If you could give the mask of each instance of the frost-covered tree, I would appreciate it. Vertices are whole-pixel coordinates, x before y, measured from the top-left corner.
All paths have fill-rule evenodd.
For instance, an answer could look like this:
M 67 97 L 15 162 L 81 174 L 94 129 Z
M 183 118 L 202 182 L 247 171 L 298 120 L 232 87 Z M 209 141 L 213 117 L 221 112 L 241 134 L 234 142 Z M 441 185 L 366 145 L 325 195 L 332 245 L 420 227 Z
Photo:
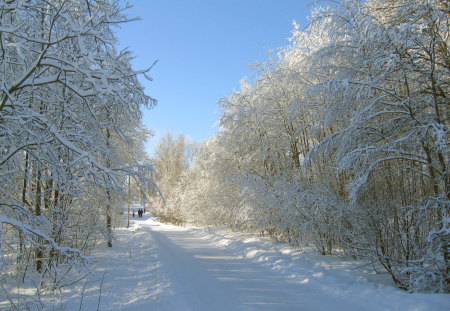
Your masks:
M 449 71 L 447 43 L 449 34 L 448 16 L 437 1 L 371 1 L 359 4 L 354 1 L 343 1 L 339 6 L 326 9 L 317 15 L 315 22 L 334 30 L 329 33 L 331 43 L 318 54 L 320 61 L 332 59 L 328 66 L 316 69 L 320 72 L 331 72 L 330 78 L 316 85 L 312 94 L 317 94 L 317 104 L 324 107 L 324 119 L 334 130 L 317 149 L 326 148 L 328 156 L 332 157 L 340 172 L 351 176 L 351 181 L 348 185 L 351 214 L 356 217 L 355 225 L 349 237 L 351 246 L 358 250 L 369 249 L 373 257 L 377 259 L 401 287 L 413 289 L 434 288 L 445 292 L 449 288 L 448 269 L 449 265 L 448 248 L 449 239 L 448 230 L 449 195 L 448 182 L 448 111 Z
M 193 145 L 186 140 L 185 136 L 181 135 L 175 138 L 170 133 L 166 133 L 161 139 L 155 149 L 155 154 L 152 159 L 157 175 L 157 183 L 162 195 L 155 194 L 150 202 L 150 208 L 161 220 L 176 223 L 183 223 L 185 220 L 180 205 L 181 194 L 184 188 L 183 177 L 187 172 L 193 148 Z
M 116 1 L 75 0 L 65 1 L 0 1 L 0 185 L 0 240 L 1 272 L 7 273 L 14 262 L 22 279 L 35 269 L 41 274 L 41 286 L 57 287 L 72 282 L 74 278 L 81 277 L 87 255 L 102 232 L 111 246 L 112 209 L 120 207 L 117 194 L 123 190 L 127 175 L 131 175 L 153 186 L 148 172 L 152 168 L 125 156 L 123 150 L 142 143 L 134 138 L 136 132 L 143 132 L 139 126 L 143 107 L 151 107 L 154 101 L 145 94 L 137 76 L 141 73 L 131 69 L 129 52 L 115 50 L 114 25 L 128 21 Z M 78 277 L 60 270 L 79 272 Z
M 237 202 L 233 207 L 210 200 L 204 211 L 218 214 L 230 212 L 231 217 L 222 219 L 224 223 L 235 228 L 258 230 L 262 233 L 300 246 L 304 243 L 313 243 L 323 255 L 338 251 L 368 259 L 389 272 L 397 286 L 412 290 L 429 290 L 447 292 L 449 288 L 449 161 L 448 135 L 449 117 L 448 103 L 449 85 L 449 17 L 446 2 L 434 0 L 411 0 L 369 1 L 343 0 L 321 2 L 325 6 L 314 8 L 310 24 L 304 30 L 295 24 L 291 42 L 267 63 L 259 66 L 254 83 L 243 82 L 240 89 L 221 101 L 220 132 L 194 160 L 200 169 L 191 177 L 202 185 L 204 179 L 228 189 Z M 209 196 L 191 189 L 191 197 L 211 198 L 218 188 L 199 186 L 210 191 Z

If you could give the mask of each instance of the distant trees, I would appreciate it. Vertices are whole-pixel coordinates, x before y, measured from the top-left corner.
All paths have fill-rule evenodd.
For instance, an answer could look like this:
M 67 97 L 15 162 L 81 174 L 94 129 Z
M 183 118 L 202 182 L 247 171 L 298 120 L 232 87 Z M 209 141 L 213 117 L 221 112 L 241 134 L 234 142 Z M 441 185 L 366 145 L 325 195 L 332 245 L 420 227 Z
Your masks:
M 162 196 L 155 192 L 150 201 L 150 208 L 161 220 L 171 222 L 176 224 L 180 224 L 184 222 L 185 217 L 180 207 L 180 202 L 185 187 L 184 180 L 187 174 L 193 146 L 187 142 L 185 136 L 181 135 L 175 138 L 169 133 L 165 133 L 155 148 L 155 154 L 152 160 L 157 174 L 156 179 L 158 187 L 161 192 Z
M 310 242 L 323 254 L 342 253 L 364 258 L 387 271 L 399 287 L 414 291 L 429 290 L 448 293 L 450 287 L 449 270 L 449 150 L 448 146 L 450 70 L 448 9 L 444 2 L 432 0 L 414 0 L 370 1 L 342 0 L 314 10 L 309 27 L 303 30 L 295 26 L 291 43 L 270 61 L 257 67 L 258 76 L 254 83 L 243 82 L 240 89 L 221 101 L 220 133 L 200 146 L 194 158 L 182 204 L 190 221 L 225 224 L 237 229 L 257 230 L 262 234 L 300 246 Z
M 116 51 L 113 25 L 127 21 L 116 1 L 75 0 L 67 1 L 52 0 L 48 1 L 0 1 L 0 74 L 1 78 L 0 99 L 0 232 L 1 282 L 11 271 L 23 281 L 32 270 L 40 272 L 40 287 L 53 289 L 72 282 L 82 275 L 82 270 L 88 259 L 87 255 L 102 233 L 108 245 L 112 244 L 111 226 L 125 192 L 121 194 L 128 174 L 151 187 L 153 183 L 148 172 L 151 168 L 143 157 L 135 158 L 126 155 L 136 149 L 140 149 L 147 133 L 140 124 L 142 107 L 151 107 L 155 101 L 146 95 L 137 77 L 141 73 L 131 69 L 129 51 Z

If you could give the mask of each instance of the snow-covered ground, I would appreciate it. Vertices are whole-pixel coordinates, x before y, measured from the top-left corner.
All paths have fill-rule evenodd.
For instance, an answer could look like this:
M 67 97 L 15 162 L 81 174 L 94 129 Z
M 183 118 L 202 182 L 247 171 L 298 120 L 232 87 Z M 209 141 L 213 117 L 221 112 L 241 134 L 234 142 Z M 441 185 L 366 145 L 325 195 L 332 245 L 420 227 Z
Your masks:
M 116 231 L 117 238 L 115 248 L 101 248 L 96 255 L 98 260 L 94 276 L 63 293 L 63 300 L 48 301 L 50 310 L 54 307 L 70 310 L 199 310 L 408 310 L 450 310 L 450 295 L 436 294 L 409 294 L 391 286 L 387 278 L 365 273 L 363 269 L 352 269 L 349 262 L 330 256 L 326 257 L 318 255 L 312 250 L 297 251 L 285 245 L 272 243 L 270 239 L 255 237 L 249 234 L 234 233 L 226 229 L 209 228 L 185 228 L 162 224 L 147 214 L 142 218 L 133 218 L 131 229 L 120 229 Z

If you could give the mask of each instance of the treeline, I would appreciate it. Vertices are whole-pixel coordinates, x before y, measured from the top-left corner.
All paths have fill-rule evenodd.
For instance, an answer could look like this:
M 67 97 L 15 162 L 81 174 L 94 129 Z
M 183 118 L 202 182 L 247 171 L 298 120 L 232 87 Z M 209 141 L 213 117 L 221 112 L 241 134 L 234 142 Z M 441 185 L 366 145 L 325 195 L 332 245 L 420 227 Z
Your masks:
M 388 272 L 399 287 L 413 291 L 449 292 L 449 247 L 450 241 L 448 149 L 450 58 L 448 47 L 450 14 L 447 2 L 435 0 L 343 0 L 330 2 L 314 9 L 308 27 L 303 29 L 295 25 L 290 43 L 268 62 L 255 68 L 257 78 L 253 82 L 243 81 L 240 89 L 221 101 L 220 131 L 216 136 L 203 142 L 197 149 L 192 164 L 171 180 L 165 206 L 161 200 L 159 213 L 183 222 L 226 225 L 236 230 L 253 230 L 299 247 L 312 243 L 322 255 L 343 254 L 366 260 Z
M 112 228 L 122 220 L 118 218 L 127 199 L 126 184 L 130 175 L 133 183 L 153 188 L 151 176 L 152 170 L 143 151 L 143 143 L 149 132 L 141 125 L 142 107 L 151 107 L 155 102 L 144 91 L 137 77 L 141 72 L 133 71 L 130 64 L 131 56 L 128 51 L 116 51 L 115 25 L 128 21 L 117 1 L 75 0 L 65 1 L 53 0 L 37 1 L 0 1 L 0 230 L 0 296 L 9 300 L 11 309 L 31 308 L 32 303 L 38 310 L 42 307 L 38 298 L 19 294 L 21 287 L 37 286 L 38 292 L 57 289 L 72 284 L 89 273 L 90 252 L 97 242 L 103 240 L 110 247 L 113 243 Z

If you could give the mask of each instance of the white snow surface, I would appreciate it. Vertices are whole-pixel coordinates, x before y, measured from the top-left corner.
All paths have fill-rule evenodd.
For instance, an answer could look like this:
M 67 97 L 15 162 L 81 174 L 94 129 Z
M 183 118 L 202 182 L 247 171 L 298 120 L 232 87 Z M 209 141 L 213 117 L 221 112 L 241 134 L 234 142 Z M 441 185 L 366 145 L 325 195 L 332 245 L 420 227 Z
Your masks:
M 242 233 L 236 233 L 224 228 L 208 227 L 204 228 L 180 227 L 162 224 L 148 214 L 141 218 L 133 218 L 129 229 L 116 229 L 116 239 L 114 248 L 101 247 L 96 254 L 98 263 L 93 270 L 95 274 L 82 283 L 64 290 L 62 300 L 47 299 L 48 310 L 57 307 L 67 310 L 174 310 L 305 310 L 406 310 L 425 311 L 450 310 L 450 295 L 440 294 L 410 294 L 392 286 L 387 276 L 374 275 L 361 268 L 355 269 L 355 263 L 331 256 L 321 256 L 312 249 L 296 250 L 285 244 L 273 243 L 270 239 Z

